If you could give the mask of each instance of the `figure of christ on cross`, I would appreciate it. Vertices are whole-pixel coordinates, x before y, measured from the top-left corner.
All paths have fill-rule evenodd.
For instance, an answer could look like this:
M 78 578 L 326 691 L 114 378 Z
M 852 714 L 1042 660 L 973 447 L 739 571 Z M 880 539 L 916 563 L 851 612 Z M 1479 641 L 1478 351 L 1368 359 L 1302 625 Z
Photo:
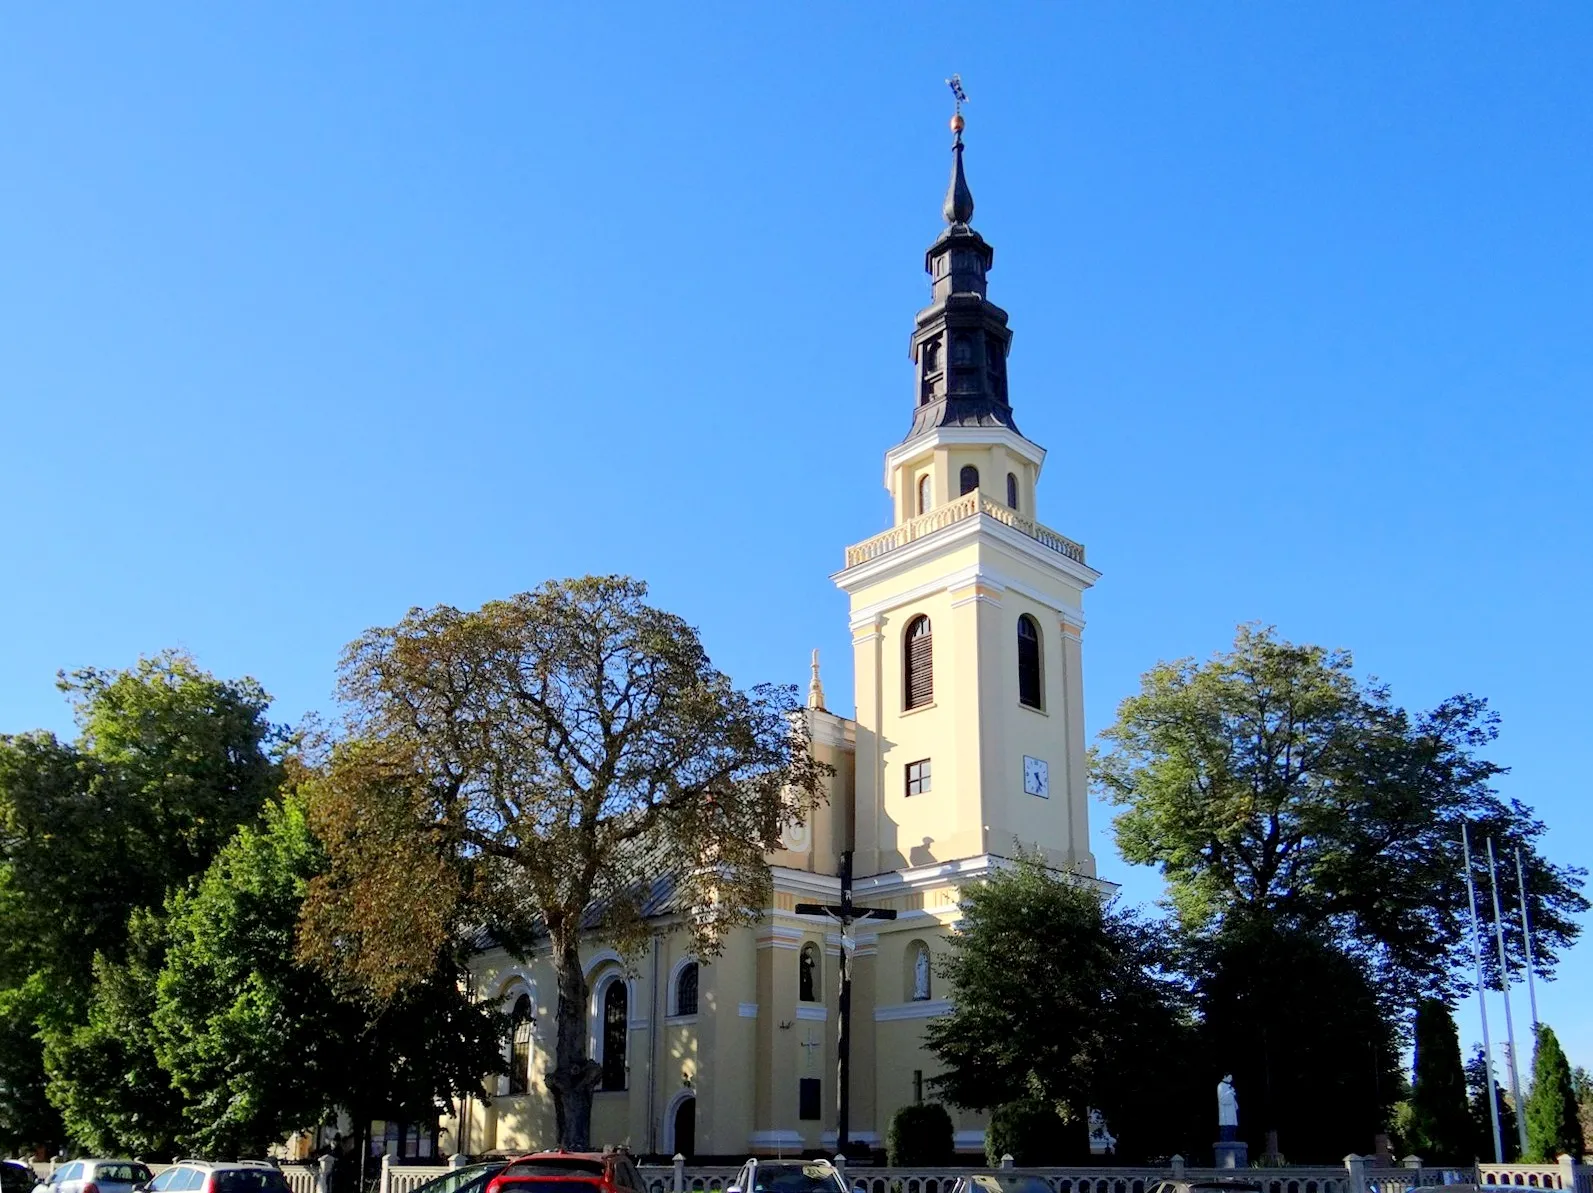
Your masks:
M 838 1005 L 837 1054 L 838 1077 L 837 1152 L 846 1156 L 849 1145 L 850 1076 L 849 1053 L 851 1006 L 851 955 L 857 945 L 850 931 L 853 921 L 861 919 L 895 920 L 896 910 L 858 907 L 852 901 L 852 850 L 841 853 L 840 875 L 841 897 L 838 905 L 799 903 L 793 909 L 800 915 L 824 915 L 840 924 L 840 984 Z
M 822 1048 L 822 1042 L 815 1038 L 812 1028 L 808 1028 L 808 1038 L 798 1045 L 806 1051 L 806 1071 L 810 1073 L 814 1071 L 815 1067 L 814 1050 Z

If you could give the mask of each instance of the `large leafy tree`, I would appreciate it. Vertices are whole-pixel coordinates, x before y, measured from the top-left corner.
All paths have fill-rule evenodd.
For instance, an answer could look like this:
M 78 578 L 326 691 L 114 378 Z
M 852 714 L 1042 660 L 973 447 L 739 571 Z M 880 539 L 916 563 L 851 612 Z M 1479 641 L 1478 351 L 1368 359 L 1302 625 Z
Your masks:
M 1447 1005 L 1435 999 L 1423 999 L 1417 1008 L 1414 1030 L 1413 1080 L 1408 1127 L 1408 1145 L 1415 1153 L 1431 1164 L 1465 1164 L 1475 1160 L 1475 1135 L 1468 1106 L 1466 1080 L 1457 1028 Z
M 1553 1030 L 1545 1023 L 1537 1026 L 1531 1090 L 1525 1105 L 1529 1160 L 1537 1162 L 1552 1162 L 1564 1153 L 1580 1159 L 1584 1150 L 1584 1140 L 1571 1068 Z
M 1461 825 L 1470 822 L 1476 840 L 1492 837 L 1507 855 L 1518 845 L 1523 853 L 1538 970 L 1546 975 L 1579 933 L 1584 870 L 1551 864 L 1536 848 L 1544 828 L 1525 805 L 1501 798 L 1490 784 L 1502 770 L 1480 753 L 1496 736 L 1496 719 L 1480 698 L 1456 695 L 1426 712 L 1410 713 L 1394 704 L 1385 685 L 1356 678 L 1349 653 L 1291 644 L 1265 628 L 1240 627 L 1231 651 L 1201 665 L 1187 659 L 1158 665 L 1144 675 L 1140 692 L 1123 702 L 1096 761 L 1095 780 L 1102 795 L 1122 808 L 1115 821 L 1117 844 L 1129 862 L 1159 866 L 1186 929 L 1210 936 L 1234 921 L 1329 931 L 1408 995 L 1452 996 L 1468 956 L 1464 878 L 1458 860 Z M 1509 915 L 1516 901 L 1509 890 L 1500 892 Z
M 481 1077 L 501 1064 L 502 1016 L 465 996 L 457 952 L 390 1003 L 372 1004 L 356 991 L 335 988 L 322 971 L 295 961 L 294 940 L 305 891 L 327 861 L 297 797 L 268 805 L 260 826 L 243 826 L 192 890 L 176 893 L 168 903 L 168 945 L 156 989 L 151 1021 L 157 1058 L 186 1100 L 182 1144 L 202 1154 L 253 1155 L 293 1130 L 310 1126 L 341 1107 L 360 1123 L 375 1118 L 430 1119 L 441 1102 L 463 1092 L 479 1092 Z
M 1322 934 L 1249 922 L 1231 924 L 1219 935 L 1190 942 L 1187 965 L 1194 976 L 1206 1048 L 1217 1066 L 1210 1080 L 1232 1072 L 1241 1103 L 1240 1130 L 1257 1153 L 1267 1144 L 1267 1133 L 1275 1131 L 1280 1152 L 1294 1162 L 1331 1162 L 1349 1151 L 1368 1152 L 1391 1119 L 1391 1107 L 1405 1094 L 1395 1033 L 1378 992 L 1355 960 Z
M 87 669 L 61 676 L 60 686 L 73 703 L 80 734 L 69 744 L 44 731 L 0 737 L 0 1001 L 8 1012 L 0 1040 L 0 1136 L 13 1147 L 59 1144 L 62 1120 L 43 1102 L 46 1042 L 62 1042 L 88 1023 L 97 965 L 116 967 L 127 961 L 129 916 L 141 909 L 159 909 L 166 893 L 201 871 L 238 825 L 252 819 L 276 788 L 280 772 L 275 756 L 276 732 L 266 719 L 268 700 L 254 680 L 218 680 L 181 653 L 167 652 L 124 670 Z
M 349 731 L 312 793 L 312 818 L 330 853 L 330 870 L 312 882 L 301 937 L 302 955 L 386 998 L 413 986 L 470 925 L 484 925 L 516 952 L 547 948 L 557 978 L 556 1061 L 550 1079 L 561 1146 L 588 1147 L 592 1094 L 601 1072 L 588 1055 L 581 943 L 597 936 L 634 951 L 647 937 L 646 913 L 667 882 L 704 955 L 712 956 L 726 927 L 753 917 L 770 897 L 766 861 L 784 821 L 803 816 L 821 794 L 823 768 L 810 755 L 793 688 L 739 689 L 711 663 L 695 631 L 680 618 L 647 604 L 645 585 L 619 576 L 561 581 L 469 612 L 445 606 L 413 611 L 396 626 L 371 630 L 350 646 L 341 666 L 340 692 L 350 708 Z
M 964 893 L 961 920 L 940 967 L 956 993 L 953 1011 L 929 1022 L 924 1041 L 945 1068 L 933 1081 L 951 1103 L 978 1110 L 1021 1101 L 1051 1108 L 1054 1139 L 1064 1140 L 1051 1159 L 1076 1162 L 1088 1156 L 1088 1111 L 1102 1111 L 1124 1157 L 1187 1151 L 1191 1143 L 1192 1077 L 1199 1069 L 1183 988 L 1171 976 L 1164 935 L 1106 898 L 1092 884 L 1048 870 L 1038 859 L 1026 858 Z

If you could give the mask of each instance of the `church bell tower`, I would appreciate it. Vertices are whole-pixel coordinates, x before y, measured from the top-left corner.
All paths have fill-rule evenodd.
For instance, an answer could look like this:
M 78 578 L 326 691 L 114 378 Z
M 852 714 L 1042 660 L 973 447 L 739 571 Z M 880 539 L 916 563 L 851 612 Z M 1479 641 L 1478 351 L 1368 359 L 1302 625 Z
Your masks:
M 885 482 L 893 507 L 893 527 L 846 550 L 845 566 L 833 579 L 849 595 L 856 682 L 855 850 L 858 875 L 1010 856 L 1019 848 L 1041 851 L 1051 865 L 1094 876 L 1094 860 L 1089 850 L 1081 669 L 1082 595 L 1100 575 L 1086 564 L 1084 547 L 1037 521 L 1039 482 L 1047 452 L 1019 432 L 1009 397 L 1006 364 L 1012 341 L 1007 314 L 986 295 L 995 251 L 971 225 L 974 202 L 964 171 L 960 102 L 953 129 L 951 178 L 943 209 L 946 226 L 925 254 L 932 300 L 916 317 L 910 352 L 915 371 L 912 421 L 905 439 L 885 453 Z

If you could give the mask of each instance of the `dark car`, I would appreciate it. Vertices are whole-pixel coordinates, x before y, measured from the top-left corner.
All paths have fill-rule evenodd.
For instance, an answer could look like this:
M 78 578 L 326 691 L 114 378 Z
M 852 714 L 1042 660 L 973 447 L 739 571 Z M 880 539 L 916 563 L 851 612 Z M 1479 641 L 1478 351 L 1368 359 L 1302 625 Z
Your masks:
M 494 1161 L 460 1167 L 424 1183 L 414 1189 L 411 1193 L 482 1193 L 487 1183 L 507 1166 L 508 1161 Z
M 29 1193 L 38 1183 L 36 1175 L 31 1166 L 18 1162 L 7 1160 L 0 1162 L 0 1193 Z
M 1262 1193 L 1264 1186 L 1255 1181 L 1238 1178 L 1209 1178 L 1198 1180 L 1167 1180 L 1146 1187 L 1146 1193 Z
M 1000 1172 L 978 1173 L 959 1177 L 951 1188 L 950 1193 L 1053 1193 L 1050 1184 L 1040 1177 L 1005 1171 Z

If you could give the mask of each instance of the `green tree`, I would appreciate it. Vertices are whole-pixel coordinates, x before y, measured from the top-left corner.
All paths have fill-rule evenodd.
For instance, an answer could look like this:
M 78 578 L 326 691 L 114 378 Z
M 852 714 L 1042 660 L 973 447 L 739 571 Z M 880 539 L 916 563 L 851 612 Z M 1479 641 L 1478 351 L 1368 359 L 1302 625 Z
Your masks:
M 1089 1109 L 1101 1110 L 1119 1141 L 1119 1154 L 1134 1156 L 1186 1146 L 1180 1133 L 1189 1117 L 1189 1100 L 1177 1074 L 1188 1070 L 1193 1038 L 1184 1013 L 1184 991 L 1168 976 L 1171 960 L 1159 931 L 1106 900 L 1088 883 L 1049 871 L 1037 858 L 1028 857 L 965 892 L 961 920 L 940 967 L 956 992 L 953 1011 L 928 1023 L 924 1042 L 945 1068 L 932 1081 L 955 1106 L 988 1110 L 1016 1101 L 1042 1102 L 1056 1118 L 1051 1134 L 1070 1137 L 1075 1158 L 1087 1155 Z
M 949 1165 L 955 1162 L 954 1125 L 944 1106 L 937 1103 L 920 1103 L 901 1106 L 893 1115 L 887 1131 L 887 1156 L 890 1167 L 907 1167 Z
M 1578 1110 L 1578 1118 L 1584 1142 L 1593 1138 L 1593 1076 L 1583 1066 L 1577 1066 L 1572 1073 L 1572 1079 Z
M 435 957 L 472 925 L 485 924 L 514 951 L 546 942 L 558 983 L 555 1066 L 549 1078 L 561 1146 L 589 1146 L 592 1094 L 601 1070 L 588 1056 L 581 944 L 598 937 L 632 953 L 650 937 L 645 913 L 664 875 L 703 956 L 713 956 L 727 927 L 750 921 L 769 900 L 767 857 L 784 823 L 804 816 L 821 795 L 824 767 L 812 758 L 793 688 L 738 689 L 712 665 L 695 631 L 680 618 L 646 604 L 646 586 L 629 578 L 589 578 L 556 582 L 469 613 L 447 607 L 413 611 L 396 627 L 371 630 L 348 648 L 341 667 L 340 692 L 351 711 L 351 737 L 337 747 L 311 798 L 315 829 L 330 850 L 330 871 L 312 882 L 301 938 L 302 955 L 386 999 L 434 971 Z
M 1469 1107 L 1476 1141 L 1474 1150 L 1477 1157 L 1492 1162 L 1512 1163 L 1519 1158 L 1519 1137 L 1516 1115 L 1503 1087 L 1493 1077 L 1488 1060 L 1481 1046 L 1476 1045 L 1466 1065 L 1466 1076 L 1469 1095 Z M 1492 1123 L 1487 1099 L 1490 1086 L 1498 1116 L 1502 1154 L 1496 1157 Z
M 51 1090 L 45 1078 L 46 1053 L 88 1024 L 97 974 L 127 961 L 129 916 L 141 909 L 159 910 L 166 893 L 200 872 L 237 825 L 254 817 L 276 788 L 280 772 L 273 753 L 278 735 L 265 718 L 269 700 L 253 680 L 218 680 L 178 652 L 166 652 L 124 671 L 89 669 L 62 675 L 58 684 L 73 703 L 80 734 L 70 745 L 43 731 L 0 737 L 0 1003 L 9 1011 L 0 1040 L 0 1103 L 8 1107 L 0 1132 L 13 1147 L 61 1144 L 62 1119 L 40 1095 Z
M 357 1123 L 376 1118 L 426 1119 L 434 1116 L 439 1102 L 461 1093 L 480 1093 L 481 1076 L 500 1068 L 505 1021 L 495 1010 L 464 995 L 458 955 L 444 952 L 445 964 L 388 1003 L 373 1006 L 353 991 L 337 990 L 322 971 L 296 962 L 293 943 L 306 889 L 327 863 L 297 797 L 268 805 L 260 825 L 241 827 L 192 891 L 178 892 L 168 902 L 169 947 L 158 979 L 151 1022 L 158 1059 L 186 1100 L 182 1145 L 201 1154 L 255 1155 L 291 1131 L 312 1126 L 337 1109 L 347 1109 Z
M 1475 1137 L 1468 1104 L 1466 1081 L 1458 1033 L 1448 1006 L 1435 999 L 1424 999 L 1417 1007 L 1414 1032 L 1413 1084 L 1406 1146 L 1431 1164 L 1463 1164 L 1475 1160 Z
M 1124 701 L 1096 759 L 1095 781 L 1102 795 L 1122 808 L 1114 823 L 1117 843 L 1127 861 L 1160 867 L 1185 928 L 1209 936 L 1231 919 L 1330 934 L 1379 971 L 1385 987 L 1446 998 L 1458 993 L 1457 976 L 1468 962 L 1465 881 L 1456 864 L 1462 823 L 1470 822 L 1477 840 L 1492 836 L 1507 856 L 1519 845 L 1524 855 L 1538 971 L 1551 973 L 1558 952 L 1578 938 L 1584 871 L 1547 862 L 1536 847 L 1544 828 L 1524 805 L 1502 800 L 1489 784 L 1502 770 L 1479 753 L 1496 735 L 1496 719 L 1481 699 L 1459 695 L 1416 715 L 1394 706 L 1384 685 L 1355 679 L 1349 653 L 1283 642 L 1269 629 L 1241 626 L 1231 651 L 1201 665 L 1189 659 L 1159 664 L 1144 675 L 1140 692 Z
M 1291 1161 L 1329 1163 L 1349 1152 L 1367 1153 L 1392 1120 L 1392 1108 L 1405 1094 L 1393 1022 L 1360 964 L 1323 935 L 1233 920 L 1217 938 L 1192 941 L 1186 963 L 1194 977 L 1206 1053 L 1217 1061 L 1202 1099 L 1209 1100 L 1218 1076 L 1231 1072 L 1241 1103 L 1240 1128 L 1256 1155 L 1265 1147 L 1267 1131 L 1277 1131 L 1279 1148 Z
M 1584 1141 L 1571 1069 L 1554 1032 L 1548 1025 L 1539 1023 L 1536 1032 L 1532 1085 L 1525 1106 L 1529 1160 L 1541 1163 L 1555 1161 L 1562 1153 L 1580 1158 L 1584 1151 Z

